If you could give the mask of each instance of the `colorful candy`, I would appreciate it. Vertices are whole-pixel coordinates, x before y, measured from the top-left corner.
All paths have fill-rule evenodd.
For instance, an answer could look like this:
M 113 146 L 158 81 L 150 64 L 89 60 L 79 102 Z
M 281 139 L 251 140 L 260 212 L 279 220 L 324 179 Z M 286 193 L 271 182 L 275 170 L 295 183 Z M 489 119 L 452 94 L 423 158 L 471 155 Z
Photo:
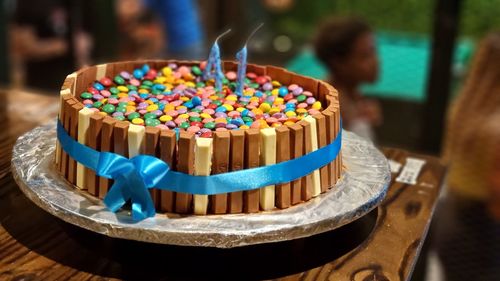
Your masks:
M 224 74 L 222 90 L 217 92 L 214 79 L 203 80 L 203 72 L 206 62 L 190 67 L 171 64 L 158 70 L 152 68 L 147 64 L 130 72 L 122 71 L 112 78 L 104 77 L 92 83 L 80 96 L 84 105 L 92 110 L 119 120 L 129 120 L 132 124 L 156 127 L 163 129 L 187 130 L 201 137 L 213 137 L 211 132 L 253 128 L 264 128 L 291 125 L 307 116 L 319 113 L 323 105 L 313 97 L 312 93 L 295 84 L 283 85 L 267 76 L 260 76 L 254 73 L 246 73 L 245 86 L 242 93 L 237 92 L 237 74 L 233 71 L 229 71 Z

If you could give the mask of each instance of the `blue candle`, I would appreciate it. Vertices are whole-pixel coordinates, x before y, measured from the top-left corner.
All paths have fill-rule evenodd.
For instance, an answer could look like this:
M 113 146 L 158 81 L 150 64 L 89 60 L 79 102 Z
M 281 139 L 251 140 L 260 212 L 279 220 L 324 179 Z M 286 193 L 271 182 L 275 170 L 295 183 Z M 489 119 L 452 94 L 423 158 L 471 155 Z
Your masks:
M 218 44 L 218 40 L 223 36 L 230 32 L 230 29 L 217 37 L 211 49 L 203 75 L 204 80 L 208 80 L 214 78 L 215 80 L 215 86 L 217 91 L 222 92 L 222 80 L 224 77 L 222 70 L 220 55 L 220 49 Z
M 247 60 L 247 49 L 246 44 L 241 50 L 237 52 L 236 57 L 238 61 L 237 78 L 237 83 L 236 94 L 241 96 L 243 94 L 244 84 L 246 74 Z
M 243 94 L 245 78 L 246 74 L 247 60 L 247 44 L 251 37 L 263 26 L 262 22 L 258 27 L 254 29 L 247 39 L 247 40 L 244 46 L 241 50 L 237 52 L 236 56 L 237 62 L 238 60 L 237 81 L 236 95 L 241 95 Z

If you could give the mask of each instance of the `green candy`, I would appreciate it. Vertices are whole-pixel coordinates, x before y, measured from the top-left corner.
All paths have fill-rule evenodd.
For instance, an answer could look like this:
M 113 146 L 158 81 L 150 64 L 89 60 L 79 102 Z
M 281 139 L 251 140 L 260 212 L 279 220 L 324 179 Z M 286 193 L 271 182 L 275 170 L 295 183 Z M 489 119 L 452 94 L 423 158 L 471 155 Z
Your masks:
M 126 107 L 128 105 L 127 102 L 119 102 L 118 105 L 118 107 Z
M 110 114 L 114 112 L 115 110 L 115 106 L 111 104 L 107 104 L 103 106 L 102 110 L 107 113 Z
M 149 90 L 152 88 L 150 86 L 146 85 L 142 85 L 138 88 L 143 89 Z
M 197 82 L 199 83 L 196 83 L 196 87 L 198 88 L 202 88 L 206 86 L 205 83 L 201 82 Z
M 259 85 L 258 83 L 250 83 L 249 87 L 250 86 L 252 88 L 256 89 L 260 86 Z
M 202 111 L 203 110 L 196 108 L 194 108 L 190 110 L 192 112 L 201 113 Z
M 229 82 L 230 81 L 226 78 L 223 78 L 222 81 L 224 85 L 227 85 Z
M 242 119 L 245 123 L 249 122 L 253 122 L 253 119 L 250 117 L 245 116 L 245 117 L 242 118 Z
M 298 102 L 302 102 L 306 100 L 307 97 L 306 96 L 301 94 L 302 95 L 297 96 L 297 98 L 296 98 Z
M 109 90 L 111 94 L 116 95 L 120 93 L 120 91 L 115 87 L 111 87 Z
M 127 85 L 127 87 L 129 90 L 130 91 L 136 91 L 137 89 L 137 87 L 133 85 L 129 85 L 131 84 Z
M 99 101 L 97 101 L 93 103 L 93 107 L 96 108 L 100 108 L 101 107 L 103 103 Z
M 141 116 L 140 113 L 136 112 L 133 112 L 131 113 L 127 116 L 128 120 L 132 121 L 133 119 L 138 118 Z
M 120 112 L 125 113 L 127 110 L 125 106 L 118 106 L 115 111 L 118 112 Z
M 144 117 L 147 121 L 147 119 L 153 119 L 151 118 L 155 119 L 157 118 L 156 114 L 152 113 L 146 113 L 145 115 L 144 113 Z
M 200 122 L 203 120 L 199 117 L 197 117 L 193 116 L 188 119 L 192 122 Z
M 179 128 L 184 129 L 186 129 L 190 126 L 188 122 L 182 122 L 179 126 Z
M 162 91 L 157 89 L 153 89 L 151 93 L 154 95 L 157 95 L 162 93 Z
M 120 76 L 118 75 L 114 77 L 114 82 L 118 84 L 118 85 L 122 85 L 125 84 L 125 80 Z
M 148 80 L 144 80 L 142 83 L 142 85 L 145 85 L 151 87 L 155 84 L 153 82 Z
M 117 116 L 114 116 L 114 119 L 121 121 L 125 120 L 125 117 L 121 115 Z
M 221 106 L 222 104 L 223 103 L 219 100 L 216 100 L 211 103 L 214 104 L 218 106 Z
M 149 119 L 145 119 L 145 124 L 146 126 L 150 126 L 154 127 L 161 124 L 161 123 L 158 119 L 154 118 L 147 118 Z
M 191 70 L 193 73 L 194 74 L 198 76 L 200 76 L 202 73 L 201 69 L 197 66 L 193 66 L 191 69 Z
M 204 127 L 208 129 L 214 129 L 216 125 L 216 123 L 214 122 L 208 122 L 204 124 Z
M 91 99 L 93 96 L 91 93 L 87 92 L 84 92 L 79 96 L 83 99 Z

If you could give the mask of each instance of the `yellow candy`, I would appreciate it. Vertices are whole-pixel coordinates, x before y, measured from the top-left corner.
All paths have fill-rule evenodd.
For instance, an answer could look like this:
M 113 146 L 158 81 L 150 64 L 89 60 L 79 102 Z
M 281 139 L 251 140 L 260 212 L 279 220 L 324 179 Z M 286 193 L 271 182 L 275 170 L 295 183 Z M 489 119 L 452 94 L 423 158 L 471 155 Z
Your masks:
M 140 118 L 133 118 L 131 122 L 136 125 L 140 125 L 144 124 L 144 120 Z
M 321 102 L 319 101 L 317 101 L 313 103 L 312 106 L 313 109 L 320 110 L 322 106 L 321 107 Z
M 227 119 L 225 118 L 216 118 L 214 121 L 217 123 L 227 123 Z
M 285 114 L 286 116 L 290 118 L 290 117 L 294 117 L 298 115 L 293 111 L 287 111 Z
M 182 101 L 187 101 L 191 99 L 185 96 L 178 98 Z
M 176 110 L 183 109 L 187 109 L 187 107 L 183 105 L 180 105 L 175 108 Z
M 166 114 L 166 112 L 174 110 L 175 108 L 173 105 L 169 104 L 164 107 L 164 111 Z
M 182 118 L 187 119 L 189 118 L 189 115 L 186 113 L 178 115 L 178 118 Z
M 254 108 L 256 109 L 252 109 L 252 112 L 256 115 L 262 115 L 264 112 L 260 109 L 258 108 Z
M 239 112 L 240 112 L 240 113 L 244 111 L 246 109 L 243 107 L 239 107 L 235 110 Z
M 171 76 L 167 77 L 166 76 L 166 81 L 164 81 L 168 84 L 173 84 L 175 80 L 175 78 Z
M 238 128 L 243 129 L 249 129 L 249 126 L 247 125 L 242 125 Z
M 150 100 L 149 100 L 144 101 L 148 104 L 152 105 L 153 103 L 154 105 L 154 102 Z
M 154 111 L 158 109 L 158 105 L 154 104 L 147 106 L 146 109 L 148 112 Z
M 161 77 L 157 77 L 154 81 L 154 83 L 162 84 L 166 81 L 166 77 L 160 76 Z
M 131 105 L 127 106 L 126 107 L 126 111 L 128 112 L 132 112 L 136 111 L 136 107 Z
M 289 121 L 284 122 L 284 125 L 289 126 L 293 125 L 294 124 L 296 123 L 294 122 L 289 120 Z
M 216 100 L 219 98 L 217 96 L 213 95 L 208 98 L 212 100 Z
M 205 119 L 206 118 L 211 118 L 211 115 L 207 113 L 202 113 L 201 112 L 200 117 Z
M 267 112 L 271 109 L 271 105 L 270 105 L 267 103 L 262 103 L 259 107 L 259 109 L 263 111 L 263 112 Z
M 109 115 L 105 112 L 101 111 L 97 113 L 104 116 L 105 116 Z
M 120 93 L 116 96 L 119 98 L 129 97 L 128 96 L 128 94 L 124 93 Z
M 254 91 L 249 90 L 245 90 L 244 92 L 244 96 L 253 96 L 254 92 Z
M 104 98 L 100 100 L 103 104 L 106 104 L 108 100 L 107 98 Z
M 283 104 L 284 103 L 284 99 L 280 97 L 276 97 L 274 103 L 274 104 L 279 105 Z
M 238 99 L 236 95 L 228 95 L 226 98 L 226 100 L 233 101 L 237 101 L 237 99 Z
M 169 67 L 164 67 L 162 70 L 163 75 L 168 76 L 170 76 L 172 73 L 172 69 Z
M 117 89 L 121 92 L 125 92 L 126 94 L 129 90 L 126 86 L 120 85 L 121 86 L 117 86 Z
M 252 102 L 259 102 L 259 98 L 257 97 L 251 97 L 249 101 Z
M 234 107 L 232 105 L 226 104 L 221 105 L 226 108 L 228 111 L 233 111 L 234 109 Z
M 280 108 L 274 107 L 270 109 L 268 113 L 271 115 L 276 114 L 274 113 L 278 113 L 282 110 L 278 109 Z
M 138 92 L 138 93 L 142 94 L 140 93 L 148 93 L 150 92 L 146 89 L 139 89 Z
M 274 127 L 278 127 L 282 125 L 281 123 L 277 122 L 275 123 L 274 123 L 270 126 Z
M 261 119 L 260 121 L 259 119 L 260 127 L 261 129 L 266 128 L 270 127 L 269 126 L 266 121 Z
M 278 96 L 279 94 L 279 89 L 275 88 L 277 89 L 273 89 L 271 92 L 272 95 L 274 96 Z
M 296 109 L 296 112 L 300 114 L 308 112 L 307 111 L 307 110 L 303 108 L 300 108 Z
M 162 122 L 164 122 L 171 121 L 173 118 L 171 116 L 167 115 L 163 115 L 158 119 Z
M 196 86 L 196 84 L 192 82 L 186 82 L 185 85 L 190 88 L 195 88 Z
M 276 87 L 282 86 L 280 85 L 282 84 L 278 81 L 275 80 L 271 82 L 272 85 Z

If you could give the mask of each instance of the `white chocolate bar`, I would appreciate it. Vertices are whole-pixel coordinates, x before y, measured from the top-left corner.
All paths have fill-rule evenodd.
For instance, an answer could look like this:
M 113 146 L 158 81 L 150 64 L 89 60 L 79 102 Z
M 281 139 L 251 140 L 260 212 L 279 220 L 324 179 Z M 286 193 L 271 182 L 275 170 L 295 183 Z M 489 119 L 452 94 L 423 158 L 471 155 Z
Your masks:
M 210 138 L 196 138 L 195 151 L 194 175 L 202 176 L 206 176 L 210 175 L 211 171 L 211 164 L 213 145 L 213 140 Z M 203 215 L 207 213 L 208 207 L 208 195 L 200 195 L 194 194 L 193 196 L 194 214 Z
M 261 139 L 260 156 L 260 162 L 262 166 L 268 165 L 276 163 L 276 132 L 274 128 L 265 128 L 260 130 Z M 275 206 L 275 185 L 270 185 L 260 189 L 260 206 L 262 210 L 272 210 Z
M 144 140 L 145 132 L 145 127 L 143 126 L 138 125 L 130 124 L 128 128 L 128 142 L 129 158 L 131 158 L 137 155 L 145 153 L 144 152 L 144 148 L 145 144 Z
M 100 80 L 101 78 L 105 77 L 107 65 L 105 64 L 100 64 L 95 67 L 97 67 L 96 76 L 96 80 Z
M 318 140 L 316 123 L 316 119 L 309 115 L 303 119 L 311 125 L 311 137 L 312 151 L 314 151 L 318 149 Z M 313 171 L 312 180 L 312 187 L 313 185 L 312 196 L 315 197 L 321 194 L 321 189 L 320 174 L 319 169 Z
M 71 91 L 69 89 L 65 89 L 60 91 L 60 102 L 59 100 L 60 105 L 59 114 L 59 119 L 61 116 L 63 111 L 64 103 L 64 97 L 71 95 Z M 56 143 L 56 150 L 55 163 L 58 164 L 61 156 L 61 148 L 58 140 Z M 60 120 L 62 124 L 62 122 L 64 120 Z
M 90 116 L 95 112 L 84 106 L 79 112 L 78 115 L 78 136 L 77 141 L 82 144 L 86 145 L 87 133 L 90 122 Z M 85 167 L 81 163 L 77 163 L 76 178 L 76 186 L 82 190 L 85 186 Z

